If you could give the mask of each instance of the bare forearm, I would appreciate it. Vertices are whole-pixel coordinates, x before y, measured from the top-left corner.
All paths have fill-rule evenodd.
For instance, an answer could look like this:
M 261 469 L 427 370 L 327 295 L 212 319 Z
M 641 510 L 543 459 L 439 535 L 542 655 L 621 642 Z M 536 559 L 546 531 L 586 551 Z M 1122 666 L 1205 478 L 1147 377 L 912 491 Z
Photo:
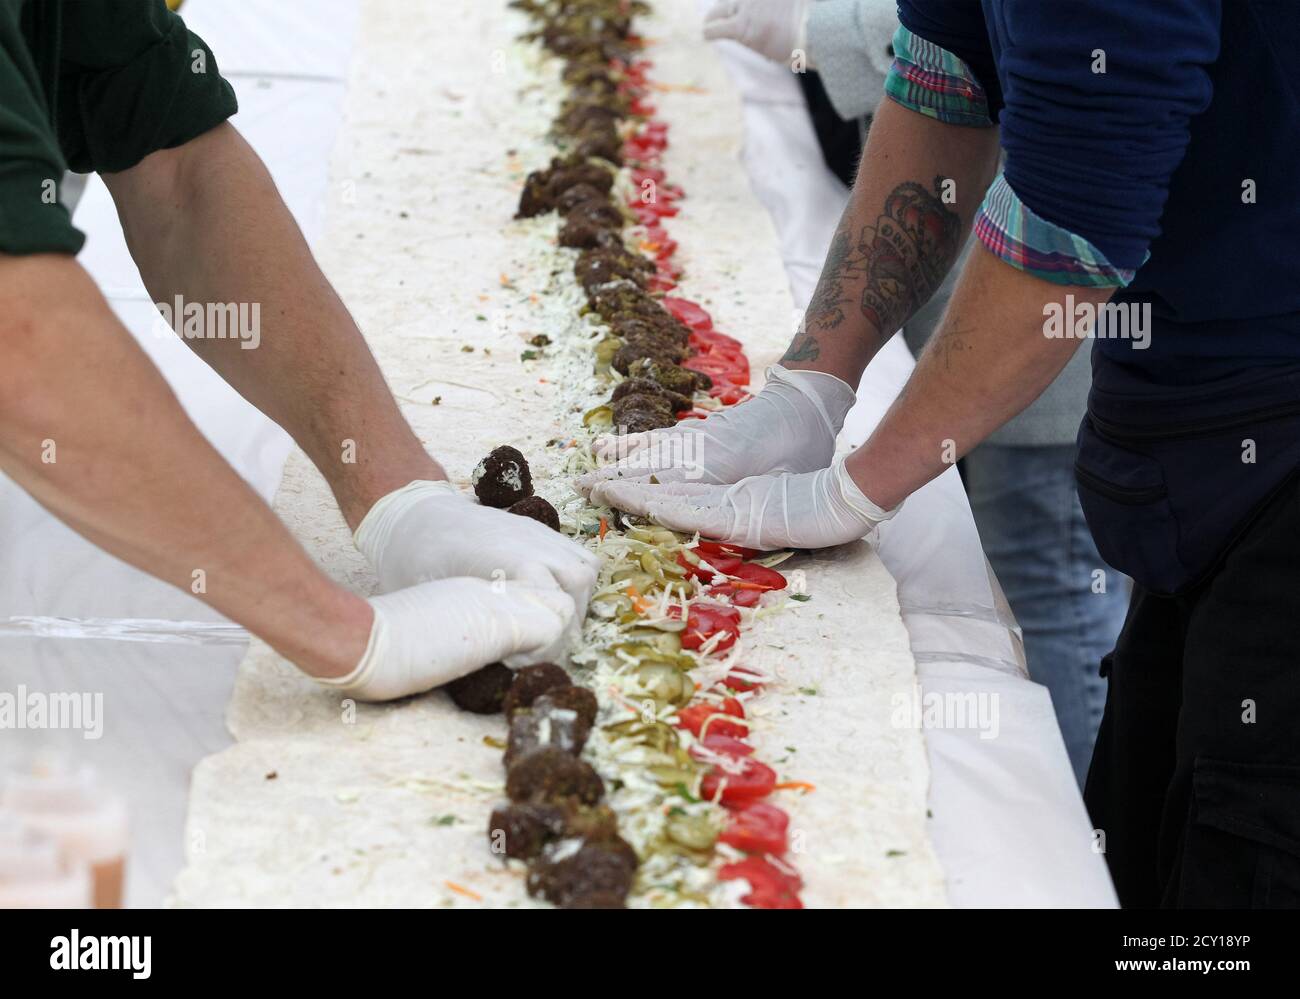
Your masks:
M 300 665 L 321 673 L 356 663 L 368 633 L 368 607 L 326 579 L 266 506 L 191 424 L 165 382 L 114 316 L 84 271 L 68 257 L 0 257 L 0 352 L 5 359 L 0 376 L 0 465 L 19 485 L 71 527 L 112 554 L 195 595 L 260 636 Z
M 171 304 L 178 295 L 186 302 L 256 304 L 261 315 L 254 349 L 249 339 L 187 338 L 187 343 L 245 397 L 291 434 L 329 481 L 346 518 L 354 528 L 376 499 L 416 478 L 445 478 L 442 469 L 430 458 L 403 417 L 352 317 L 320 270 L 263 164 L 234 128 L 226 124 L 177 149 L 154 154 L 134 169 L 106 178 L 115 199 L 133 255 L 154 300 Z
M 1067 293 L 1078 303 L 1103 304 L 1114 290 L 1054 285 L 1013 269 L 979 246 L 969 259 L 937 334 L 931 339 L 904 389 L 868 441 L 849 458 L 847 468 L 864 493 L 881 506 L 891 508 L 941 472 L 1035 400 L 1055 378 L 1079 346 L 1078 338 L 1049 338 L 1045 333 L 1045 309 L 1050 302 L 1064 305 Z
M 993 128 L 969 128 L 939 123 L 886 100 L 876 115 L 849 203 L 834 236 L 823 271 L 801 327 L 782 361 L 785 366 L 828 372 L 854 385 L 879 347 L 923 305 L 939 287 L 961 250 L 978 207 L 997 167 L 997 131 Z

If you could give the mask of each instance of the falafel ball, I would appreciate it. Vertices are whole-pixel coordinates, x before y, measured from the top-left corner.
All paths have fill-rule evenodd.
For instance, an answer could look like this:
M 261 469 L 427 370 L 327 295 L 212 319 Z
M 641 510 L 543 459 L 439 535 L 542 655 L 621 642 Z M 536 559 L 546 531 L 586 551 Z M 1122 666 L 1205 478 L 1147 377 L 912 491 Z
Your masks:
M 514 672 L 500 662 L 488 664 L 480 669 L 447 683 L 444 688 L 458 708 L 477 714 L 493 714 L 502 711 L 505 697 L 514 680 Z
M 504 509 L 523 499 L 533 495 L 532 477 L 528 464 L 522 453 L 515 448 L 507 445 L 502 445 L 490 452 L 474 470 L 471 478 L 475 493 L 483 505 Z
M 545 745 L 514 761 L 507 770 L 506 791 L 511 800 L 518 802 L 558 802 L 571 801 L 592 806 L 603 798 L 604 788 L 601 778 L 589 764 L 555 747 Z
M 561 840 L 546 846 L 530 868 L 526 886 L 530 894 L 542 897 L 560 907 L 569 907 L 577 900 L 594 895 L 626 897 L 633 885 L 637 863 L 635 854 L 627 842 L 617 839 L 595 842 L 582 842 L 574 849 L 572 840 Z
M 567 834 L 567 811 L 559 805 L 540 803 L 512 803 L 497 805 L 491 813 L 488 824 L 489 846 L 493 853 L 515 859 L 528 860 L 538 855 L 546 843 Z
M 537 710 L 564 709 L 576 712 L 580 720 L 588 727 L 594 726 L 598 710 L 598 702 L 594 693 L 588 688 L 578 685 L 569 685 L 550 689 L 533 701 L 532 709 Z
M 546 695 L 536 700 L 531 709 L 516 712 L 511 718 L 507 749 L 503 760 L 508 769 L 515 761 L 542 747 L 551 746 L 573 755 L 580 754 L 590 733 L 591 726 L 580 717 L 577 711 L 546 702 Z
M 634 395 L 658 395 L 663 397 L 675 413 L 692 409 L 693 399 L 681 393 L 676 392 L 650 379 L 641 377 L 626 378 L 616 386 L 611 396 L 611 403 L 615 403 L 626 397 Z
M 550 663 L 539 663 L 514 671 L 513 681 L 504 701 L 503 708 L 507 717 L 511 717 L 518 710 L 529 708 L 537 698 L 555 689 L 571 686 L 572 682 L 567 672 L 560 666 Z
M 534 495 L 520 500 L 509 507 L 507 512 L 533 519 L 549 527 L 558 532 L 560 528 L 559 516 L 552 504 L 542 497 Z

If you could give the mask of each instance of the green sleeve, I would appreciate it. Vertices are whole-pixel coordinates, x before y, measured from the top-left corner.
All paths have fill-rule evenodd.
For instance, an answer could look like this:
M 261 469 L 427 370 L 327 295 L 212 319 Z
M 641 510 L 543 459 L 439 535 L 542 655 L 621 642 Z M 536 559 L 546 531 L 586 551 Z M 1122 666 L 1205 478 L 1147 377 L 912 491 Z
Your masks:
M 201 38 L 188 30 L 180 16 L 168 10 L 163 0 L 64 0 L 58 107 L 58 139 L 69 164 L 77 172 L 115 172 L 130 168 L 152 152 L 181 145 L 227 120 L 238 109 L 233 89 L 220 75 L 214 55 Z
M 57 192 L 66 168 L 49 117 L 38 75 L 21 30 L 19 5 L 0 3 L 0 135 L 0 253 L 16 255 L 49 252 L 76 254 L 85 239 L 72 225 L 68 211 L 57 199 Z

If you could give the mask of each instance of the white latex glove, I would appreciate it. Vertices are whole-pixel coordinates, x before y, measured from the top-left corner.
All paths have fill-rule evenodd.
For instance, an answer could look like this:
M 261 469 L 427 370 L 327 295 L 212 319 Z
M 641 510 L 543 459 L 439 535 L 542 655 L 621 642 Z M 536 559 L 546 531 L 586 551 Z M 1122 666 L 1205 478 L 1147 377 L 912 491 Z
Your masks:
M 857 395 L 849 385 L 831 374 L 788 369 L 776 364 L 768 369 L 766 385 L 753 399 L 714 414 L 703 420 L 686 420 L 671 428 L 597 440 L 594 447 L 598 458 L 617 462 L 578 478 L 576 485 L 586 495 L 599 482 L 612 479 L 648 478 L 652 474 L 661 483 L 690 481 L 729 484 L 751 475 L 810 471 L 827 467 L 834 456 L 835 440 Z
M 642 481 L 607 481 L 593 488 L 592 499 L 649 518 L 666 527 L 761 550 L 829 547 L 861 539 L 897 511 L 885 511 L 864 495 L 848 474 L 842 457 L 827 468 L 800 474 L 752 476 L 730 486 L 683 482 L 657 485 Z
M 383 701 L 421 693 L 465 675 L 494 661 L 515 668 L 557 658 L 564 650 L 565 637 L 576 614 L 572 598 L 552 586 L 540 589 L 517 583 L 469 578 L 449 578 L 420 584 L 369 599 L 375 614 L 368 645 L 360 662 L 350 674 L 337 678 L 316 678 L 319 683 L 349 697 L 369 701 Z
M 378 500 L 356 530 L 354 541 L 376 570 L 382 592 L 390 592 L 430 580 L 461 576 L 515 580 L 540 588 L 559 586 L 573 599 L 579 619 L 583 616 L 596 580 L 599 558 L 538 521 L 475 503 L 447 481 L 415 481 Z
M 770 59 L 780 62 L 789 62 L 795 49 L 806 51 L 806 24 L 811 0 L 717 0 L 705 15 L 704 36 L 708 40 L 725 39 L 734 40 Z

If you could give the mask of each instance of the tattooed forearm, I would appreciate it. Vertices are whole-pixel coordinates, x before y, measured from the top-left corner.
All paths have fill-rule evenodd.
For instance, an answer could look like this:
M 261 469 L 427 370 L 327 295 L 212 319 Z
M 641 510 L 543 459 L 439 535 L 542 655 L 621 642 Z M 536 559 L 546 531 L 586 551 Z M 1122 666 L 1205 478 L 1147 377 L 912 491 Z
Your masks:
M 837 228 L 817 287 L 799 331 L 783 360 L 796 362 L 817 360 L 826 336 L 838 332 L 883 342 L 931 297 L 959 252 L 962 223 L 956 211 L 945 203 L 946 180 L 936 176 L 932 192 L 916 182 L 901 183 L 887 196 L 880 216 L 853 234 L 852 204 Z M 848 320 L 855 315 L 866 321 L 867 330 Z

